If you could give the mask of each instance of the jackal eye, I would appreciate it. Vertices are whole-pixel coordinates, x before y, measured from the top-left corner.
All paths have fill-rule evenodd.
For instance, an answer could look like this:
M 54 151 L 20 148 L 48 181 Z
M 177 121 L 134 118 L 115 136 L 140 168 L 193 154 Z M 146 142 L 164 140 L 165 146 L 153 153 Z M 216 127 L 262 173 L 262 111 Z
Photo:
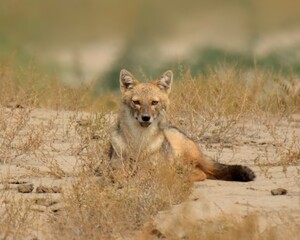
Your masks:
M 136 100 L 132 100 L 132 102 L 136 105 L 140 105 L 140 101 Z
M 158 101 L 152 101 L 151 105 L 152 104 L 154 106 L 158 104 Z

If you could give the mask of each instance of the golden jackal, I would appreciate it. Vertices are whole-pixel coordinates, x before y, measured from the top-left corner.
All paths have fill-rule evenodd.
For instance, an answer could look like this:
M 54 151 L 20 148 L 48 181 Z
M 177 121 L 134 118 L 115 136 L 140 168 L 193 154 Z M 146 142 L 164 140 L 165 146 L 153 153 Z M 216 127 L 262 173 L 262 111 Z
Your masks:
M 137 159 L 141 157 L 151 160 L 157 158 L 163 158 L 169 161 L 173 161 L 182 160 L 184 163 L 191 164 L 195 167 L 194 181 L 198 181 L 206 179 L 216 179 L 232 181 L 240 181 L 245 182 L 254 180 L 255 176 L 254 172 L 248 167 L 239 165 L 227 165 L 216 162 L 204 156 L 197 144 L 176 128 L 168 125 L 166 112 L 169 102 L 169 96 L 173 80 L 173 74 L 170 70 L 165 72 L 157 79 L 149 83 L 141 83 L 129 72 L 123 69 L 120 73 L 120 87 L 122 95 L 122 103 L 117 124 L 111 133 L 111 160 L 122 159 Z

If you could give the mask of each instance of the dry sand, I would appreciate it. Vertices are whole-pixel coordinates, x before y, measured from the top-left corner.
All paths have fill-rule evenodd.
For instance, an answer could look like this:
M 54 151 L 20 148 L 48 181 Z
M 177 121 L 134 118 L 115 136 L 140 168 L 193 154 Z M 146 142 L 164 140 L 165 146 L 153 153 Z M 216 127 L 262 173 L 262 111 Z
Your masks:
M 270 166 L 270 162 L 278 161 L 284 150 L 280 144 L 285 143 L 287 147 L 296 138 L 299 145 L 300 131 L 300 115 L 294 115 L 289 122 L 283 120 L 277 123 L 273 136 L 262 122 L 254 119 L 241 126 L 244 133 L 233 141 L 229 141 L 219 157 L 221 162 L 233 164 L 244 164 L 250 167 L 256 172 L 257 177 L 254 182 L 244 183 L 209 180 L 196 183 L 193 191 L 188 201 L 174 207 L 170 210 L 159 213 L 155 220 L 156 225 L 160 232 L 172 231 L 175 235 L 183 237 L 186 233 L 183 224 L 181 228 L 176 222 L 181 221 L 189 222 L 210 221 L 225 214 L 231 214 L 242 217 L 253 213 L 259 215 L 259 229 L 263 232 L 267 226 L 274 226 L 282 235 L 289 226 L 288 218 L 284 218 L 287 214 L 300 222 L 300 184 L 299 165 L 300 159 L 296 159 L 296 164 L 284 168 L 280 166 Z M 61 208 L 61 191 L 69 185 L 73 177 L 78 161 L 78 151 L 84 151 L 84 146 L 78 135 L 78 123 L 90 115 L 86 113 L 78 113 L 62 111 L 54 111 L 42 109 L 35 109 L 30 114 L 26 129 L 21 129 L 20 135 L 25 134 L 31 127 L 43 129 L 44 133 L 39 151 L 19 154 L 11 149 L 10 156 L 4 161 L 0 162 L 0 192 L 10 192 L 21 198 L 25 197 L 32 200 L 32 208 L 36 209 L 41 215 L 39 225 L 46 228 L 46 217 L 48 211 L 56 211 Z M 207 154 L 213 156 L 218 155 L 219 143 L 212 142 L 208 145 L 204 141 L 200 143 Z M 29 193 L 18 193 L 18 186 L 33 184 L 33 191 Z M 287 190 L 286 195 L 271 195 L 271 189 L 282 188 Z M 2 114 L 6 114 L 12 111 L 25 111 L 16 109 L 2 108 Z M 51 165 L 51 160 L 58 163 L 63 172 L 53 169 L 54 165 Z M 38 239 L 43 239 L 43 231 L 37 234 Z M 258 163 L 267 163 L 268 167 L 258 166 Z M 38 191 L 43 193 L 38 193 L 36 188 L 43 186 Z M 1 204 L 0 209 L 4 207 L 5 202 Z

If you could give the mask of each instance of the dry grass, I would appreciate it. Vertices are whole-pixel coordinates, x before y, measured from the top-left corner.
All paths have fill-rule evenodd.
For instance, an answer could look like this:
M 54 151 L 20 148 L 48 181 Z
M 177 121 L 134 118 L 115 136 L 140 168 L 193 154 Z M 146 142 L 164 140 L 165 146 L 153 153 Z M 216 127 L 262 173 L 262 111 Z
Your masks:
M 30 66 L 25 69 L 15 69 L 13 62 L 6 62 L 4 63 L 0 63 L 0 100 L 2 106 L 13 108 L 36 107 L 44 107 L 59 110 L 84 110 L 91 111 L 100 110 L 104 111 L 108 110 L 115 110 L 118 104 L 114 95 L 108 92 L 99 97 L 94 97 L 94 84 L 93 82 L 88 85 L 82 85 L 75 88 L 62 84 L 59 80 L 52 77 L 46 76 L 40 73 L 32 66 Z
M 295 164 L 299 164 L 299 149 L 300 143 L 299 138 L 291 126 L 291 116 L 295 113 L 300 113 L 300 102 L 299 95 L 294 92 L 299 91 L 296 87 L 299 82 L 295 77 L 284 82 L 280 81 L 280 77 L 274 77 L 273 73 L 256 71 L 250 72 L 244 72 L 240 71 L 235 68 L 221 67 L 213 70 L 206 76 L 200 76 L 196 78 L 192 77 L 188 71 L 182 73 L 180 79 L 175 85 L 172 96 L 170 114 L 170 122 L 175 125 L 179 126 L 195 140 L 204 144 L 208 147 L 212 144 L 216 143 L 220 144 L 220 151 L 229 144 L 235 141 L 239 141 L 244 129 L 244 125 L 251 121 L 255 121 L 263 125 L 268 133 L 273 139 L 274 146 L 276 144 L 277 151 L 281 156 L 279 161 L 281 165 Z M 282 133 L 282 125 L 285 125 L 283 135 Z M 288 138 L 293 141 L 287 141 Z
M 172 96 L 171 112 L 171 120 L 177 125 L 181 125 L 189 132 L 196 132 L 199 137 L 203 136 L 205 132 L 212 130 L 222 137 L 237 124 L 240 119 L 247 118 L 251 115 L 253 116 L 264 117 L 268 114 L 272 115 L 279 119 L 290 116 L 293 113 L 299 113 L 300 109 L 300 104 L 299 95 L 291 91 L 300 92 L 296 87 L 296 79 L 292 77 L 290 81 L 286 81 L 285 84 L 290 84 L 288 89 L 294 89 L 288 91 L 278 79 L 270 72 L 261 72 L 257 71 L 249 72 L 244 72 L 232 67 L 221 67 L 214 69 L 206 76 L 192 77 L 188 71 L 182 73 L 179 80 L 175 85 Z M 184 118 L 188 119 L 188 122 L 183 122 Z M 181 106 L 179 110 L 177 106 Z M 183 118 L 182 116 L 188 116 Z
M 97 99 L 92 96 L 92 86 L 76 89 L 64 86 L 57 81 L 46 80 L 32 69 L 16 74 L 8 63 L 0 67 L 0 164 L 4 166 L 15 164 L 16 168 L 26 170 L 26 174 L 18 177 L 36 178 L 49 177 L 63 182 L 63 192 L 59 199 L 60 207 L 45 212 L 47 225 L 40 232 L 45 232 L 46 239 L 130 239 L 134 238 L 155 239 L 164 236 L 168 239 L 177 239 L 171 230 L 160 234 L 154 231 L 147 231 L 157 213 L 185 200 L 190 193 L 192 185 L 189 181 L 189 169 L 159 161 L 156 165 L 150 164 L 144 158 L 133 163 L 129 161 L 121 169 L 115 170 L 107 162 L 109 128 L 114 116 L 103 111 L 96 114 L 88 111 L 118 106 L 116 98 L 108 94 Z M 279 161 L 275 163 L 281 166 L 298 165 L 300 160 L 299 136 L 291 131 L 290 116 L 299 111 L 300 101 L 298 95 L 284 86 L 282 81 L 274 81 L 272 73 L 260 72 L 241 72 L 234 68 L 223 68 L 213 70 L 206 76 L 193 77 L 188 73 L 182 73 L 179 81 L 175 83 L 171 102 L 170 121 L 181 128 L 196 140 L 206 144 L 218 144 L 218 149 L 221 153 L 229 142 L 239 141 L 244 132 L 244 124 L 254 118 L 261 123 L 272 138 Z M 16 191 L 11 186 L 11 181 L 16 178 L 9 171 L 1 175 L 0 202 L 1 219 L 0 224 L 0 239 L 17 239 L 35 235 L 39 230 L 32 222 L 38 221 L 36 210 L 26 196 L 7 194 Z M 257 216 L 250 216 L 243 220 L 227 215 L 218 220 L 193 223 L 178 218 L 177 225 L 186 226 L 188 235 L 183 239 L 260 239 L 260 234 L 257 224 Z M 32 120 L 33 111 L 38 107 L 47 107 L 59 111 L 39 125 Z M 70 172 L 61 166 L 59 156 L 68 156 L 76 163 Z M 281 239 L 270 227 L 262 233 L 265 239 Z M 292 226 L 288 233 L 293 238 L 297 233 L 295 220 L 291 219 Z M 63 121 L 60 115 L 61 110 L 72 110 Z M 261 163 L 258 159 L 257 165 L 270 167 L 274 162 Z M 282 138 L 282 123 L 285 122 L 286 138 Z M 290 88 L 297 86 L 291 79 Z M 29 159 L 36 164 L 28 164 Z M 22 75 L 22 83 L 18 74 Z
M 37 216 L 35 212 L 31 210 L 31 203 L 26 199 L 21 199 L 17 198 L 14 194 L 9 194 L 1 192 L 0 195 L 0 201 L 2 207 L 0 211 L 1 216 L 0 225 L 0 239 L 22 239 L 26 236 L 30 236 L 31 232 L 35 230 L 35 226 L 33 224 L 37 218 Z
M 76 180 L 72 183 L 72 187 L 64 194 L 63 198 L 66 205 L 64 210 L 60 216 L 53 219 L 53 232 L 56 237 L 63 236 L 64 239 L 117 239 L 132 238 L 135 232 L 141 228 L 156 215 L 159 211 L 167 209 L 173 205 L 179 203 L 187 198 L 191 184 L 182 175 L 177 173 L 172 166 L 164 165 L 157 165 L 149 170 L 149 166 L 146 165 L 138 171 L 135 176 L 128 177 L 121 174 L 114 174 L 114 179 L 104 171 L 100 178 L 91 176 L 93 174 L 81 173 Z M 101 166 L 103 171 L 108 166 Z
M 197 136 L 200 138 L 208 131 L 212 130 L 221 137 L 225 135 L 232 126 L 236 124 L 240 118 L 244 116 L 249 110 L 250 105 L 254 105 L 250 100 L 250 93 L 249 88 L 242 79 L 243 78 L 242 73 L 240 73 L 234 69 L 221 69 L 213 71 L 207 76 L 201 76 L 194 79 L 188 72 L 182 75 L 180 80 L 176 85 L 172 96 L 171 115 L 175 125 L 181 124 L 187 132 L 197 133 Z M 176 122 L 179 118 L 175 116 L 186 116 L 185 118 L 190 121 L 184 123 L 183 118 Z

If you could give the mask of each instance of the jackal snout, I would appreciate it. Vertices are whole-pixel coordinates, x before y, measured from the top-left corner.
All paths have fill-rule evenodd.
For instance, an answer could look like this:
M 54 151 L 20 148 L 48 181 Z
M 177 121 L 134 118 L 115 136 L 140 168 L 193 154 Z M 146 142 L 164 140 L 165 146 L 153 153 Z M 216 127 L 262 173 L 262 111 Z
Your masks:
M 153 120 L 152 120 L 151 116 L 144 114 L 145 115 L 141 115 L 141 119 L 139 119 L 139 121 L 142 127 L 146 127 L 150 125 L 151 124 Z
M 151 118 L 150 116 L 146 115 L 142 115 L 142 117 L 141 117 L 143 122 L 149 122 Z
M 133 106 L 132 111 L 134 111 L 134 115 L 142 127 L 147 127 L 157 118 L 158 114 L 158 110 L 157 108 L 159 100 L 153 100 L 149 102 L 149 101 L 148 97 L 143 96 L 143 98 L 138 98 L 137 94 L 132 97 L 132 102 Z

